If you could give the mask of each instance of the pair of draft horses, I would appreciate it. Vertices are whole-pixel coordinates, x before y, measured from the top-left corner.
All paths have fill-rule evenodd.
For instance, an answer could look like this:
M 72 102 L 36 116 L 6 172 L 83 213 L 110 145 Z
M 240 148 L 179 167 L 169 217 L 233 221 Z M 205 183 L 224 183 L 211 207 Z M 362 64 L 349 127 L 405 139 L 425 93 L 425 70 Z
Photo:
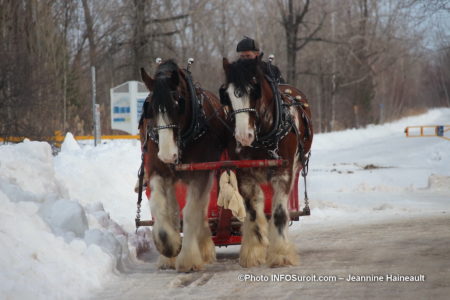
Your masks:
M 152 232 L 155 245 L 160 254 L 157 264 L 160 269 L 173 268 L 180 272 L 199 271 L 204 265 L 215 261 L 215 248 L 206 216 L 213 175 L 213 171 L 175 172 L 173 166 L 178 163 L 188 163 L 218 161 L 225 149 L 232 160 L 281 158 L 288 161 L 287 167 L 271 170 L 261 168 L 237 170 L 239 190 L 245 201 L 247 215 L 242 227 L 242 240 L 239 263 L 245 268 L 265 264 L 272 267 L 294 265 L 299 261 L 294 244 L 288 240 L 289 213 L 287 208 L 288 196 L 293 185 L 297 174 L 310 150 L 312 139 L 312 130 L 309 122 L 311 114 L 303 94 L 291 85 L 275 85 L 262 71 L 261 56 L 253 60 L 238 60 L 231 63 L 224 57 L 223 66 L 226 77 L 226 94 L 221 102 L 213 93 L 194 86 L 189 70 L 180 69 L 173 60 L 165 61 L 158 66 L 153 78 L 141 69 L 142 79 L 151 93 L 145 103 L 140 125 L 142 146 L 146 148 L 149 158 L 146 165 L 149 186 L 151 190 L 150 205 L 155 221 Z M 187 202 L 183 211 L 183 239 L 180 235 L 179 207 L 175 195 L 174 183 L 180 179 L 188 185 Z M 272 184 L 274 192 L 272 200 L 272 216 L 268 222 L 264 212 L 264 196 L 259 184 L 268 181 Z

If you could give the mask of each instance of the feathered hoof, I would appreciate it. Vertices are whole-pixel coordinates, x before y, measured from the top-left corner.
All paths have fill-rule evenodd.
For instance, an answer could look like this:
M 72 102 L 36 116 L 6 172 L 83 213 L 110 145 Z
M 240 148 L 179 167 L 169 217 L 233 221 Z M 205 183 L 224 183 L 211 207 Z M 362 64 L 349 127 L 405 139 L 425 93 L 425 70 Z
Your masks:
M 216 260 L 216 256 L 215 247 L 214 243 L 210 237 L 206 238 L 204 238 L 200 243 L 199 247 L 200 247 L 201 256 L 203 260 L 203 262 L 207 264 L 214 263 Z
M 175 257 L 169 257 L 171 258 L 161 255 L 158 258 L 157 264 L 157 268 L 162 270 L 171 269 L 175 269 L 175 265 L 176 259 Z
M 153 240 L 157 249 L 162 256 L 171 257 L 176 257 L 181 249 L 181 237 L 179 233 L 172 230 L 166 230 L 162 228 L 155 228 L 152 232 Z
M 260 244 L 252 246 L 246 245 L 245 244 L 241 246 L 239 261 L 239 263 L 242 267 L 247 268 L 248 268 L 265 264 L 266 260 L 266 255 L 267 247 L 263 245 Z
M 183 248 L 178 256 L 177 256 L 175 265 L 178 272 L 186 272 L 199 271 L 204 269 L 204 263 L 202 257 L 198 251 L 195 253 L 192 251 L 184 251 Z
M 293 266 L 299 264 L 299 256 L 297 253 L 293 244 L 289 243 L 284 247 L 279 246 L 273 247 L 269 247 L 267 254 L 267 258 L 266 262 L 269 267 L 274 267 Z

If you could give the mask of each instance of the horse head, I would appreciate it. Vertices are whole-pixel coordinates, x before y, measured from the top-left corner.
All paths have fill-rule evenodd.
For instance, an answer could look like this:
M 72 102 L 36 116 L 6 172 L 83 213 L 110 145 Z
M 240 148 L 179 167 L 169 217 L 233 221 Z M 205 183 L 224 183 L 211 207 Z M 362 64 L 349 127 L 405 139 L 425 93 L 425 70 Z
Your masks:
M 188 121 L 186 111 L 188 107 L 185 102 L 190 100 L 186 84 L 182 72 L 173 60 L 167 60 L 159 65 L 155 73 L 154 78 L 150 77 L 142 67 L 141 70 L 141 77 L 150 92 L 149 104 L 144 113 L 148 118 L 148 127 L 150 134 L 157 142 L 159 147 L 158 154 L 158 158 L 165 163 L 176 163 L 180 157 L 179 152 L 180 152 L 179 145 L 180 134 Z
M 251 146 L 256 136 L 256 129 L 258 124 L 256 124 L 261 117 L 261 113 L 265 113 L 263 109 L 266 105 L 264 101 L 271 98 L 271 94 L 270 87 L 267 88 L 267 83 L 265 83 L 264 74 L 261 67 L 261 55 L 253 59 L 240 59 L 232 63 L 225 58 L 223 60 L 223 66 L 226 77 L 226 91 L 228 95 L 228 100 L 226 104 L 230 106 L 231 114 L 234 118 L 235 131 L 234 134 L 237 141 L 243 146 Z

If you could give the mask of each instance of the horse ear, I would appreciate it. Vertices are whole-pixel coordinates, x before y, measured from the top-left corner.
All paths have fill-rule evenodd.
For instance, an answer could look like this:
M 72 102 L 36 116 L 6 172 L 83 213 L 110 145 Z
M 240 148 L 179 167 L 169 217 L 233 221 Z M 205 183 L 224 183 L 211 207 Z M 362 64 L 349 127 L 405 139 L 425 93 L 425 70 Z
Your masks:
M 149 91 L 152 91 L 154 86 L 154 81 L 147 73 L 144 68 L 141 68 L 141 77 L 142 79 Z
M 223 68 L 226 74 L 228 73 L 230 64 L 229 60 L 225 57 L 223 57 Z
M 150 105 L 150 98 L 147 98 L 144 103 L 143 106 L 143 114 L 144 118 L 148 119 L 149 118 L 153 118 L 153 114 Z

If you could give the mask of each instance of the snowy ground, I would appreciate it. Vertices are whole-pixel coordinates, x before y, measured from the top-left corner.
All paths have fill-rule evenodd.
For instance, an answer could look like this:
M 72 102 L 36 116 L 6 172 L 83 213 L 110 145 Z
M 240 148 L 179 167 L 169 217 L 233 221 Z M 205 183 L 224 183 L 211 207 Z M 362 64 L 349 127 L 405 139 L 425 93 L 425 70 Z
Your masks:
M 136 195 L 133 190 L 140 158 L 138 141 L 121 141 L 107 142 L 95 148 L 88 144 L 79 146 L 69 134 L 58 156 L 53 156 L 48 143 L 32 142 L 0 146 L 0 293 L 2 299 L 62 299 L 95 297 L 102 298 L 206 298 L 214 295 L 224 299 L 245 294 L 250 298 L 294 297 L 296 291 L 312 298 L 331 296 L 331 291 L 339 291 L 337 298 L 376 296 L 374 288 L 364 290 L 365 285 L 356 283 L 350 287 L 361 292 L 352 294 L 336 284 L 279 282 L 275 284 L 237 281 L 238 274 L 270 275 L 275 273 L 332 274 L 346 277 L 350 273 L 408 272 L 414 274 L 420 270 L 427 272 L 430 292 L 424 295 L 440 298 L 442 291 L 449 292 L 450 268 L 448 262 L 449 242 L 450 184 L 450 142 L 440 138 L 405 138 L 403 131 L 407 125 L 433 125 L 450 123 L 450 109 L 434 109 L 426 114 L 383 125 L 315 136 L 308 180 L 308 185 L 312 214 L 291 226 L 291 235 L 298 246 L 302 262 L 299 267 L 278 269 L 254 268 L 246 271 L 237 264 L 238 246 L 217 249 L 218 263 L 208 266 L 205 272 L 193 274 L 177 274 L 173 271 L 159 271 L 154 268 L 155 251 L 150 244 L 151 262 L 136 261 L 136 247 L 147 242 L 143 237 L 134 235 L 134 223 Z M 406 291 L 405 286 L 385 283 L 382 288 L 401 298 L 419 297 L 420 284 Z M 428 249 L 423 241 L 431 242 L 435 248 Z M 143 216 L 148 217 L 148 206 L 144 205 Z

